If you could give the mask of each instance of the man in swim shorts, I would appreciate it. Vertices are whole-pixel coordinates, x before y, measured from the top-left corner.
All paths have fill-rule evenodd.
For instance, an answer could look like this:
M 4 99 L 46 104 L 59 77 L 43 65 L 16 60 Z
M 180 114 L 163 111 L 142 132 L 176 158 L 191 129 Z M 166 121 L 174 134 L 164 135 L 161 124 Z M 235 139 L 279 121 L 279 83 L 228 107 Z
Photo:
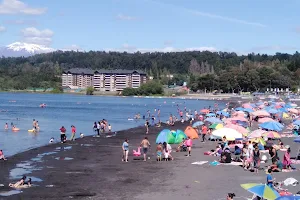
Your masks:
M 162 149 L 163 151 L 162 143 L 159 143 L 156 148 L 157 156 L 157 161 L 162 161 Z
M 150 147 L 150 143 L 147 137 L 145 137 L 142 141 L 140 146 L 142 147 L 144 157 L 144 161 L 148 160 L 147 159 L 146 155 L 147 157 L 148 148 Z

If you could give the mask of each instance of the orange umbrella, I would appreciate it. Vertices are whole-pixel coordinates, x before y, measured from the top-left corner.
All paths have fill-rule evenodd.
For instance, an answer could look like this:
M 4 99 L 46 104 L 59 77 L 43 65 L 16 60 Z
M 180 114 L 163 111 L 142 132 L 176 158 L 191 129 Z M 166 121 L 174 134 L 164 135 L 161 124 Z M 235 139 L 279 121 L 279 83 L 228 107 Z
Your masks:
M 210 112 L 211 111 L 207 109 L 204 109 L 200 110 L 200 113 L 202 113 L 206 114 Z

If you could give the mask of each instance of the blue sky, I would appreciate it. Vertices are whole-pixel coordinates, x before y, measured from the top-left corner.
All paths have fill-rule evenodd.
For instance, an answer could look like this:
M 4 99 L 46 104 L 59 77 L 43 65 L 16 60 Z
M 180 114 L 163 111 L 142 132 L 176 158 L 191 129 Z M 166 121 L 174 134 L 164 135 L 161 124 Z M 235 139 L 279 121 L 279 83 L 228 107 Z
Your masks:
M 284 1 L 280 0 L 191 0 L 68 0 L 0 0 L 0 47 L 17 41 L 22 42 L 41 44 L 57 49 L 109 50 L 126 51 L 178 51 L 198 49 L 202 50 L 231 51 L 242 53 L 254 52 L 265 53 L 285 52 L 292 53 L 300 48 L 300 15 L 297 9 L 300 7 L 300 1 L 296 0 Z

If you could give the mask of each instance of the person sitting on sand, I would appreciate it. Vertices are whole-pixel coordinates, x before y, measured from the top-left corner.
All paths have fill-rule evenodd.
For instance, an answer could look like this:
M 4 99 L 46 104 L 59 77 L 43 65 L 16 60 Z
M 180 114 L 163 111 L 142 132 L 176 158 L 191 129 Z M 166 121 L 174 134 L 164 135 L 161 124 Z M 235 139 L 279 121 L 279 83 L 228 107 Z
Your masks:
M 24 185 L 26 178 L 26 176 L 23 176 L 18 182 L 14 183 L 9 183 L 9 187 L 17 188 L 23 185 Z
M 233 197 L 235 197 L 235 193 L 228 193 L 227 198 L 227 200 L 233 200 Z
M 216 156 L 221 156 L 221 155 L 223 151 L 224 145 L 223 144 L 221 145 L 217 145 L 215 150 L 212 150 L 212 153 L 209 155 Z
M 280 159 L 275 160 L 277 161 L 273 161 L 272 165 L 268 166 L 270 167 L 268 168 L 272 170 L 272 172 L 281 172 L 283 168 L 283 165 L 281 161 L 280 160 Z
M 186 143 L 186 139 L 184 138 L 182 138 L 182 141 L 176 149 L 176 152 L 185 151 L 186 151 L 187 148 Z
M 0 150 L 0 160 L 7 160 L 4 155 L 2 150 Z
M 163 150 L 162 143 L 159 143 L 156 148 L 157 157 L 157 161 L 162 161 L 162 152 Z

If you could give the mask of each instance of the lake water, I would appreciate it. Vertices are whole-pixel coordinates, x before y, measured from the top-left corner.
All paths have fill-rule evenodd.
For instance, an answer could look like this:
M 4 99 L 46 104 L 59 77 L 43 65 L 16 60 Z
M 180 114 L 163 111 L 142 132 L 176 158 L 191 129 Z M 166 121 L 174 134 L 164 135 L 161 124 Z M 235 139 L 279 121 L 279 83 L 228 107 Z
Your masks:
M 177 103 L 182 109 L 186 106 L 187 109 L 198 110 L 204 107 L 213 106 L 215 102 L 204 100 L 190 100 L 166 98 L 154 98 L 114 97 L 86 96 L 66 94 L 41 94 L 7 93 L 0 93 L 0 147 L 6 155 L 12 155 L 25 150 L 47 144 L 52 136 L 57 140 L 60 138 L 60 127 L 65 126 L 67 130 L 67 136 L 70 136 L 70 126 L 73 125 L 77 127 L 77 138 L 81 131 L 85 135 L 93 135 L 93 122 L 103 119 L 107 119 L 113 130 L 113 132 L 139 126 L 144 124 L 145 120 L 133 121 L 129 121 L 128 117 L 133 118 L 136 113 L 140 113 L 141 116 L 146 115 L 147 109 L 153 113 L 155 108 L 161 110 L 161 119 L 164 123 L 170 114 L 177 114 Z M 27 131 L 32 128 L 32 123 L 33 119 L 39 120 L 40 129 L 40 133 L 31 133 Z M 17 132 L 12 132 L 10 126 L 11 122 L 21 129 Z M 39 105 L 43 103 L 47 104 L 47 108 L 40 108 Z M 4 130 L 5 123 L 9 123 L 9 130 Z M 218 102 L 220 107 L 224 107 L 226 103 Z

